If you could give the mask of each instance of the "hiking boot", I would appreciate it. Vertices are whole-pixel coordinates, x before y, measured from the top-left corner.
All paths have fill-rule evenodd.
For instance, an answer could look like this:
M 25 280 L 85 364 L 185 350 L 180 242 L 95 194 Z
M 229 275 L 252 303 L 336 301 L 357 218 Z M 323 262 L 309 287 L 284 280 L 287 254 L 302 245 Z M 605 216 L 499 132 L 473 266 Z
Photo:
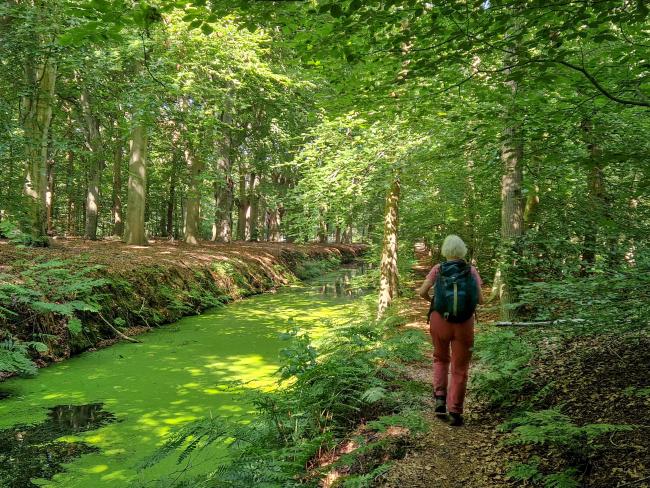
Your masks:
M 449 425 L 451 426 L 458 427 L 463 426 L 464 422 L 462 414 L 454 412 L 449 412 L 450 420 Z
M 446 415 L 447 411 L 446 404 L 446 397 L 444 396 L 440 396 L 436 395 L 435 398 L 435 410 L 436 415 L 441 416 Z

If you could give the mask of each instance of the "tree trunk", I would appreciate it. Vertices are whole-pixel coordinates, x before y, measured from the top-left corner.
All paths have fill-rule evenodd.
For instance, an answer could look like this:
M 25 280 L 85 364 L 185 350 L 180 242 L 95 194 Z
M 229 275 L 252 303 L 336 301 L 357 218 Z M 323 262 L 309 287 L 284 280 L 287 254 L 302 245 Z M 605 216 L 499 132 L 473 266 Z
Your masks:
M 121 197 L 122 185 L 122 163 L 123 151 L 122 142 L 119 138 L 116 143 L 113 160 L 113 179 L 112 204 L 113 235 L 122 237 L 124 230 L 124 226 L 122 214 L 122 201 Z
M 250 221 L 250 203 L 247 188 L 248 187 L 247 180 L 247 174 L 240 172 L 239 189 L 238 221 L 237 230 L 237 240 L 248 240 L 250 237 L 250 228 L 248 224 Z
M 86 210 L 85 233 L 86 238 L 92 240 L 96 240 L 97 236 L 98 214 L 99 210 L 100 188 L 101 173 L 103 165 L 101 153 L 101 145 L 99 125 L 99 121 L 93 114 L 91 110 L 89 94 L 84 88 L 81 93 L 80 102 L 81 107 L 86 126 L 87 147 L 90 151 L 88 174 L 88 182 L 86 198 Z
M 270 211 L 269 220 L 269 241 L 274 242 L 279 242 L 281 238 L 280 230 L 282 218 L 282 208 L 283 207 L 279 206 L 274 209 Z
M 250 176 L 249 195 L 250 209 L 250 216 L 247 223 L 249 230 L 249 240 L 254 241 L 259 241 L 259 219 L 260 197 L 258 190 L 260 182 L 260 178 L 258 174 L 252 173 Z
M 328 237 L 327 228 L 327 224 L 323 219 L 322 216 L 319 220 L 318 229 L 318 233 L 317 237 L 319 243 L 327 243 Z
M 24 95 L 21 99 L 22 124 L 26 141 L 26 154 L 27 168 L 24 189 L 24 193 L 27 197 L 30 228 L 30 234 L 35 243 L 43 243 L 46 236 L 47 214 L 47 160 L 49 131 L 52 117 L 52 104 L 54 95 L 57 72 L 57 66 L 51 58 L 39 63 L 27 62 L 24 67 L 25 78 L 27 86 L 31 88 L 28 95 Z
M 232 241 L 232 212 L 234 196 L 234 182 L 232 176 L 232 147 L 233 143 L 230 128 L 233 122 L 232 117 L 232 97 L 227 96 L 221 119 L 226 128 L 223 140 L 219 147 L 222 156 L 217 160 L 217 177 L 214 183 L 215 213 L 215 217 L 212 234 L 212 241 L 227 242 Z
M 353 227 L 352 223 L 348 223 L 347 229 L 343 234 L 343 243 L 348 244 L 352 244 L 353 238 Z
M 74 177 L 74 153 L 70 150 L 66 150 L 66 157 L 67 164 L 66 173 L 66 183 L 65 185 L 67 197 L 67 212 L 66 235 L 74 235 L 74 219 L 73 214 L 75 209 L 74 204 L 73 175 Z
M 47 184 L 46 197 L 47 219 L 47 235 L 51 237 L 54 233 L 53 224 L 54 192 L 55 182 L 55 173 L 54 169 L 55 163 L 54 159 L 48 157 L 47 170 Z
M 494 281 L 493 292 L 499 295 L 502 321 L 513 321 L 515 313 L 511 305 L 516 299 L 512 285 L 513 268 L 516 262 L 517 249 L 516 245 L 524 230 L 524 203 L 522 197 L 523 171 L 523 144 L 520 125 L 515 119 L 516 111 L 515 102 L 519 84 L 508 76 L 506 84 L 510 89 L 512 96 L 512 104 L 506 111 L 507 123 L 512 124 L 504 130 L 500 157 L 503 167 L 503 174 L 501 182 L 501 255 Z M 515 65 L 518 57 L 514 54 L 508 54 L 505 61 L 506 66 Z M 510 69 L 505 72 L 510 75 Z
M 518 128 L 514 126 L 506 129 L 501 150 L 501 158 L 504 168 L 501 185 L 501 237 L 502 253 L 501 262 L 495 278 L 495 286 L 499 296 L 501 308 L 501 318 L 505 321 L 511 321 L 515 315 L 511 305 L 516 299 L 511 285 L 512 275 L 512 268 L 516 260 L 516 242 L 522 236 L 524 227 L 524 212 L 522 194 L 522 185 L 523 177 L 522 168 L 523 146 L 518 137 Z
M 232 239 L 232 212 L 234 196 L 234 182 L 231 175 L 227 173 L 225 185 L 223 186 L 216 182 L 214 184 L 215 212 L 215 220 L 213 226 L 212 241 L 229 243 Z
M 140 122 L 135 124 L 132 130 L 130 155 L 129 160 L 129 172 L 127 206 L 127 213 L 125 235 L 124 241 L 130 245 L 148 245 L 145 233 L 146 176 L 147 128 Z
M 187 193 L 185 199 L 184 226 L 183 233 L 185 242 L 193 245 L 197 245 L 199 240 L 200 226 L 200 210 L 201 188 L 201 181 L 200 176 L 203 166 L 201 162 L 197 160 L 194 152 L 188 143 L 185 148 L 184 153 L 184 159 L 188 169 L 189 176 Z
M 173 158 L 168 190 L 168 196 L 166 212 L 166 237 L 173 239 L 177 237 L 175 231 L 174 220 L 176 204 L 176 189 L 179 171 L 182 163 L 182 159 L 179 151 L 175 151 Z
M 607 217 L 607 196 L 605 188 L 604 170 L 604 166 L 600 156 L 601 152 L 599 145 L 594 141 L 593 129 L 593 125 L 590 119 L 584 119 L 581 124 L 583 135 L 587 148 L 589 156 L 589 171 L 587 177 L 587 186 L 588 216 L 584 238 L 582 257 L 581 274 L 584 275 L 594 266 L 595 262 L 600 221 Z
M 392 182 L 386 198 L 384 217 L 384 233 L 381 258 L 380 271 L 380 278 L 379 301 L 377 317 L 381 318 L 396 296 L 398 291 L 398 270 L 397 266 L 398 248 L 398 214 L 400 194 L 401 187 L 399 177 L 395 177 Z

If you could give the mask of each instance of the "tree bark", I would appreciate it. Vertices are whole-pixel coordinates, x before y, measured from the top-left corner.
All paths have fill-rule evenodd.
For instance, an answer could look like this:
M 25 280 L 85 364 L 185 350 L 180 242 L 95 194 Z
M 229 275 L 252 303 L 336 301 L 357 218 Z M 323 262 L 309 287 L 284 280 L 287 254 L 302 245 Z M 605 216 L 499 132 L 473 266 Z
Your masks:
M 65 185 L 67 197 L 67 211 L 66 234 L 69 235 L 74 235 L 74 219 L 73 214 L 75 209 L 74 206 L 74 191 L 73 186 L 74 164 L 74 153 L 70 150 L 66 150 L 66 157 L 67 166 L 66 171 L 66 183 Z
M 90 98 L 86 89 L 81 90 L 80 103 L 86 127 L 87 146 L 90 151 L 88 174 L 88 183 L 86 197 L 86 210 L 85 233 L 86 238 L 92 240 L 96 240 L 97 234 L 98 217 L 100 198 L 100 186 L 103 163 L 101 152 L 102 146 L 101 141 L 99 121 L 94 115 L 91 110 Z
M 509 76 L 505 83 L 510 89 L 512 96 L 511 104 L 506 111 L 506 118 L 511 125 L 504 130 L 500 157 L 503 167 L 503 173 L 501 183 L 501 257 L 494 281 L 493 292 L 499 295 L 501 318 L 505 321 L 512 321 L 515 312 L 511 305 L 516 299 L 512 285 L 513 268 L 516 262 L 516 245 L 524 230 L 524 202 L 522 196 L 523 172 L 523 144 L 520 125 L 515 119 L 516 108 L 515 103 L 519 84 Z M 511 66 L 516 63 L 517 58 L 516 54 L 508 54 L 505 61 L 506 66 Z M 510 76 L 510 69 L 505 72 Z
M 35 243 L 43 243 L 46 237 L 47 223 L 47 166 L 48 140 L 52 114 L 52 109 L 57 72 L 57 66 L 53 59 L 46 59 L 40 62 L 29 61 L 25 63 L 24 70 L 26 84 L 30 90 L 29 94 L 22 96 L 21 101 L 22 125 L 26 141 L 26 155 L 27 167 L 24 188 L 28 203 L 29 227 L 30 234 Z
M 169 183 L 168 196 L 166 214 L 166 236 L 173 239 L 177 237 L 174 230 L 174 213 L 176 206 L 176 188 L 179 170 L 182 163 L 182 160 L 179 152 L 175 152 L 172 164 L 172 168 Z
M 394 177 L 387 195 L 384 214 L 384 232 L 380 268 L 380 278 L 379 301 L 377 317 L 381 318 L 391 304 L 393 299 L 397 296 L 398 288 L 398 269 L 397 265 L 398 251 L 398 212 L 401 187 L 399 177 Z
M 200 226 L 200 213 L 201 183 L 200 176 L 203 166 L 201 162 L 197 160 L 196 155 L 188 142 L 187 142 L 184 152 L 184 159 L 188 169 L 189 176 L 187 193 L 185 198 L 184 227 L 183 231 L 184 241 L 189 244 L 197 245 L 199 240 Z
M 249 198 L 247 177 L 247 173 L 240 172 L 239 183 L 239 196 L 238 211 L 237 234 L 237 240 L 248 240 L 250 237 L 250 228 L 248 224 L 250 221 L 250 211 L 251 211 Z
M 524 212 L 522 194 L 523 173 L 522 168 L 523 146 L 518 137 L 518 128 L 514 126 L 507 129 L 504 134 L 504 139 L 501 150 L 501 159 L 504 169 L 501 185 L 501 237 L 502 253 L 501 262 L 495 278 L 495 283 L 501 306 L 501 318 L 505 321 L 511 321 L 515 315 L 511 305 L 516 299 L 511 285 L 512 269 L 516 260 L 515 256 L 517 240 L 523 235 L 524 223 Z
M 47 167 L 47 186 L 46 197 L 47 219 L 47 235 L 51 237 L 54 233 L 53 222 L 54 197 L 55 181 L 55 162 L 53 158 L 48 158 Z
M 122 199 L 121 195 L 122 187 L 122 163 L 123 151 L 122 142 L 119 138 L 115 143 L 116 145 L 113 158 L 113 177 L 112 200 L 112 209 L 113 231 L 113 236 L 122 236 L 124 231 L 124 226 L 122 214 Z
M 215 219 L 213 224 L 212 237 L 212 241 L 225 242 L 230 242 L 232 239 L 232 211 L 234 196 L 234 181 L 232 177 L 232 148 L 233 142 L 231 133 L 232 119 L 232 97 L 227 96 L 223 113 L 222 114 L 222 122 L 226 127 L 224 134 L 223 141 L 218 145 L 221 155 L 217 161 L 217 173 L 215 181 L 213 185 L 214 190 L 215 208 Z
M 589 209 L 588 214 L 590 218 L 587 219 L 583 245 L 581 272 L 583 276 L 594 266 L 595 262 L 599 229 L 599 223 L 602 219 L 607 217 L 607 198 L 604 174 L 604 166 L 600 156 L 601 152 L 599 145 L 595 142 L 593 132 L 593 125 L 592 121 L 588 119 L 584 119 L 581 123 L 581 127 L 587 148 L 589 157 L 588 163 L 589 167 L 587 178 L 588 203 Z
M 270 211 L 269 220 L 269 241 L 274 242 L 279 242 L 281 238 L 281 234 L 280 231 L 282 219 L 283 209 L 281 205 L 280 205 Z
M 145 233 L 146 176 L 147 130 L 143 123 L 137 122 L 132 129 L 130 157 L 129 158 L 129 171 L 126 228 L 124 239 L 127 244 L 132 245 L 148 245 Z
M 250 190 L 249 194 L 250 210 L 250 216 L 247 223 L 249 230 L 249 241 L 259 241 L 259 219 L 260 197 L 258 190 L 260 182 L 260 176 L 254 172 L 250 176 L 250 184 L 249 186 Z

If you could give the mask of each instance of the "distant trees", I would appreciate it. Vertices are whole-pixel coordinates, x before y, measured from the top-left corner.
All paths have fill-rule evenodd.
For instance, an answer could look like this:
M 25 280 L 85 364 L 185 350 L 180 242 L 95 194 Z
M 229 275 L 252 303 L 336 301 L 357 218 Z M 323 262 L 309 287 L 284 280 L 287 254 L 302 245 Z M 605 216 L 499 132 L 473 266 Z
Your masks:
M 0 188 L 0 218 L 16 220 L 38 241 L 48 233 L 102 238 L 113 234 L 140 245 L 157 236 L 186 241 L 279 240 L 345 242 L 362 239 L 376 244 L 375 258 L 381 265 L 381 314 L 398 291 L 398 268 L 403 270 L 413 241 L 423 239 L 434 245 L 452 231 L 464 237 L 484 277 L 494 275 L 504 317 L 517 312 L 517 289 L 528 281 L 590 274 L 636 263 L 648 242 L 647 156 L 650 152 L 646 32 L 648 11 L 642 2 L 517 2 L 432 3 L 319 1 L 318 10 L 303 1 L 269 5 L 262 2 L 189 2 L 183 9 L 166 0 L 153 7 L 141 3 L 117 17 L 111 0 L 80 5 L 73 20 L 57 1 L 24 2 L 13 0 L 0 6 L 0 49 L 6 62 L 0 64 L 0 159 L 7 184 Z M 398 180 L 399 198 L 386 195 Z

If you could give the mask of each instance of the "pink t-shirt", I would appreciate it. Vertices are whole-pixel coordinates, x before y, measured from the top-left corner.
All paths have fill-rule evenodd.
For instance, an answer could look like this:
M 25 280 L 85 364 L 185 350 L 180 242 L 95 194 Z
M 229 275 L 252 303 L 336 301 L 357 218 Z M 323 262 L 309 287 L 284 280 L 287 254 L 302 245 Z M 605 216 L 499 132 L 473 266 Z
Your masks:
M 440 264 L 436 264 L 429 272 L 426 277 L 427 280 L 431 280 L 435 284 L 437 276 L 439 272 L 440 268 Z M 474 266 L 471 266 L 471 272 L 478 285 L 479 291 L 482 287 L 482 281 L 480 276 L 477 270 Z

